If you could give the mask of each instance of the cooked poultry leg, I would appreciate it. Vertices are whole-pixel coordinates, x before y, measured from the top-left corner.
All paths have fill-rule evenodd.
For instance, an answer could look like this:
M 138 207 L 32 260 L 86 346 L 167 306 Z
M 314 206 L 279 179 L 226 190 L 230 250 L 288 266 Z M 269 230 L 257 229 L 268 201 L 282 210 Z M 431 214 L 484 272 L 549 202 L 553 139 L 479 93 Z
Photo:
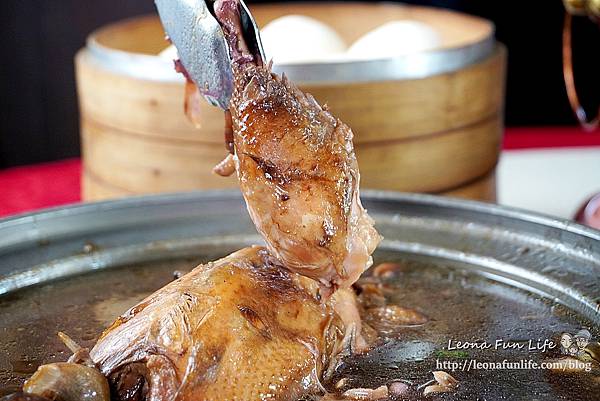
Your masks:
M 237 0 L 220 0 L 215 3 L 215 13 L 222 26 L 230 47 L 234 80 L 234 90 L 230 105 L 233 127 L 236 168 L 241 188 L 252 220 L 267 243 L 269 250 L 291 270 L 319 281 L 324 288 L 349 287 L 371 263 L 371 255 L 380 240 L 371 219 L 361 205 L 359 194 L 359 170 L 353 147 L 351 130 L 311 96 L 300 91 L 284 77 L 280 77 L 270 71 L 270 66 L 265 66 L 258 56 L 250 54 L 241 34 Z

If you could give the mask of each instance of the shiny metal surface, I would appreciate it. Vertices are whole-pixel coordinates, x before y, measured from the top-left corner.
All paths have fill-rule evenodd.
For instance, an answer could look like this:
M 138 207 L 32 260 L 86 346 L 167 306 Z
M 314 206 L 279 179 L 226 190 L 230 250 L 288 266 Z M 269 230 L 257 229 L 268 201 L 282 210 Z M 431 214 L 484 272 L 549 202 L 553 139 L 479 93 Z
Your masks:
M 571 222 L 493 205 L 432 196 L 366 191 L 362 197 L 384 239 L 380 249 L 463 265 L 474 272 L 503 283 L 527 290 L 564 305 L 600 326 L 600 232 Z M 24 287 L 98 269 L 195 255 L 198 249 L 213 244 L 240 246 L 260 241 L 248 217 L 240 195 L 232 191 L 215 191 L 154 196 L 71 206 L 0 220 L 0 294 L 8 293 Z
M 285 73 L 291 80 L 300 85 L 305 84 L 342 83 L 417 79 L 455 71 L 483 60 L 491 54 L 497 46 L 493 31 L 484 40 L 464 46 L 424 52 L 391 58 L 359 61 L 339 61 L 323 63 L 274 64 L 273 69 L 278 74 Z M 91 34 L 86 47 L 85 53 L 95 65 L 105 69 L 141 79 L 171 82 L 181 82 L 185 79 L 174 71 L 172 61 L 152 55 L 131 53 L 108 48 L 97 42 Z M 217 44 L 221 53 L 220 44 Z
M 213 14 L 214 1 L 196 0 L 154 0 L 162 23 L 170 39 L 177 49 L 178 56 L 189 77 L 198 87 L 201 94 L 213 105 L 227 110 L 233 89 L 233 75 L 231 67 L 231 60 L 229 48 L 221 27 Z M 252 54 L 258 55 L 263 63 L 265 58 L 257 24 L 243 0 L 238 0 L 242 30 L 246 43 Z
M 240 13 L 242 28 L 246 39 L 246 43 L 249 47 L 251 54 L 258 56 L 263 64 L 267 63 L 258 26 L 248 7 L 243 0 L 238 0 L 240 5 Z
M 481 61 L 492 54 L 497 44 L 492 36 L 483 41 L 462 47 L 427 51 L 390 58 L 359 61 L 341 61 L 322 63 L 274 65 L 273 69 L 277 74 L 285 73 L 293 82 L 314 84 L 323 83 L 335 83 L 366 82 L 423 78 L 458 70 L 467 66 Z
M 229 50 L 222 29 L 209 8 L 204 0 L 155 0 L 162 24 L 170 39 L 177 49 L 180 60 L 190 77 L 198 87 L 200 91 L 210 103 L 223 109 L 227 109 L 233 88 L 233 77 L 230 65 Z

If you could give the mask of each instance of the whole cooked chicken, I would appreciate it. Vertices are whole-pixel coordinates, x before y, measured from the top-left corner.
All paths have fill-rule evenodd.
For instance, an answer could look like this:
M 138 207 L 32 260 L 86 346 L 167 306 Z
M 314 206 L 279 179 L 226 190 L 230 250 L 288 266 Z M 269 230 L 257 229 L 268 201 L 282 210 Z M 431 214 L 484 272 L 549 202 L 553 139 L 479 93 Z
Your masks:
M 359 171 L 353 148 L 351 130 L 311 96 L 303 93 L 283 77 L 278 76 L 258 57 L 250 53 L 243 39 L 237 0 L 217 0 L 214 11 L 222 27 L 231 52 L 234 87 L 230 105 L 229 135 L 232 153 L 215 170 L 224 175 L 236 172 L 250 215 L 268 247 L 245 248 L 217 261 L 200 266 L 154 293 L 120 317 L 106 330 L 89 353 L 66 338 L 65 342 L 75 354 L 68 363 L 44 365 L 34 374 L 14 400 L 105 401 L 220 401 L 294 400 L 323 392 L 322 382 L 332 376 L 342 356 L 367 347 L 352 285 L 371 263 L 371 254 L 381 240 L 359 199 Z
M 359 171 L 352 141 L 353 135 L 350 128 L 324 108 L 309 94 L 304 94 L 285 78 L 272 73 L 269 65 L 263 65 L 259 57 L 250 53 L 240 32 L 238 4 L 237 0 L 220 0 L 215 3 L 215 10 L 229 44 L 233 62 L 234 89 L 230 105 L 233 130 L 234 157 L 228 159 L 235 164 L 241 189 L 253 222 L 265 240 L 269 249 L 287 268 L 319 281 L 324 288 L 349 287 L 372 262 L 371 255 L 380 240 L 371 219 L 361 205 L 359 194 Z

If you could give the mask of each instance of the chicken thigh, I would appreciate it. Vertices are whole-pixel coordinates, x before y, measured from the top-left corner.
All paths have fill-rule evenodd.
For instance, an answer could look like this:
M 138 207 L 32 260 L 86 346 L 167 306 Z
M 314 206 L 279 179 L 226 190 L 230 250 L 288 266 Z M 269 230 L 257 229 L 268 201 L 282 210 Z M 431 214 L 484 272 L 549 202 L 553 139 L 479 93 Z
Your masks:
M 373 226 L 373 222 L 362 206 L 359 196 L 360 175 L 352 141 L 353 135 L 349 127 L 335 117 L 309 94 L 305 94 L 285 78 L 272 73 L 269 65 L 264 65 L 258 55 L 250 54 L 241 33 L 237 0 L 220 0 L 215 3 L 215 12 L 223 28 L 231 53 L 234 82 L 234 89 L 230 104 L 233 131 L 234 159 L 241 189 L 251 218 L 270 250 L 287 268 L 318 281 L 331 292 L 339 287 L 348 288 L 372 262 L 371 255 L 380 241 L 380 237 Z

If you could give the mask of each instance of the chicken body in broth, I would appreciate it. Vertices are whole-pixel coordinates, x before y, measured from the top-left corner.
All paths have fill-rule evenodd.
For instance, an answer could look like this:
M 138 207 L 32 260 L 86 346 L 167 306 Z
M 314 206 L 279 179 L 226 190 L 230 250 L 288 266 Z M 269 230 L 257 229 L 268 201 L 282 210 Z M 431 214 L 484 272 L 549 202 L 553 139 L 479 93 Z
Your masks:
M 201 266 L 153 294 L 120 318 L 105 331 L 91 352 L 91 357 L 104 375 L 108 376 L 116 400 L 258 400 L 263 399 L 294 400 L 305 394 L 319 392 L 322 373 L 342 348 L 345 325 L 351 326 L 353 322 L 343 322 L 334 310 L 335 301 L 320 301 L 316 283 L 282 268 L 265 248 L 252 247 L 238 251 L 223 259 Z

